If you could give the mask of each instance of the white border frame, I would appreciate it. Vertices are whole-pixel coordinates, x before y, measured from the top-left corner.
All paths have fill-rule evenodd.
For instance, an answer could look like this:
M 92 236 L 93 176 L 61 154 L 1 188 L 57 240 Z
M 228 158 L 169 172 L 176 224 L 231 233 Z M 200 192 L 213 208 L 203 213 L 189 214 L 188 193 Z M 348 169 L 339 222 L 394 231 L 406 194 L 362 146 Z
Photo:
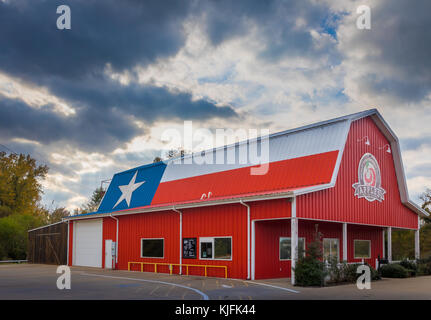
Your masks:
M 286 237 L 280 236 L 279 239 L 279 261 L 291 261 L 291 258 L 285 259 L 281 259 L 281 249 L 280 244 L 282 239 L 289 239 L 289 243 L 291 241 L 291 237 Z M 299 244 L 299 239 L 303 239 L 304 240 L 303 244 L 304 244 L 303 252 L 305 257 L 306 243 L 306 238 L 304 237 L 298 237 L 298 242 Z
M 355 239 L 353 241 L 354 246 L 353 247 L 353 259 L 371 259 L 371 240 Z M 355 242 L 357 241 L 364 241 L 369 243 L 368 257 L 356 257 Z
M 140 249 L 140 257 L 142 258 L 159 259 L 163 259 L 166 257 L 164 256 L 165 250 L 165 238 L 140 238 L 140 244 L 141 242 Z M 142 256 L 142 240 L 163 240 L 163 257 L 154 257 Z
M 324 244 L 324 240 L 337 240 L 338 242 L 338 247 L 337 245 L 338 250 L 337 254 L 338 260 L 339 263 L 340 259 L 340 239 L 338 238 L 323 238 L 322 241 L 322 249 L 323 259 L 325 260 Z
M 232 236 L 213 236 L 211 237 L 198 237 L 199 239 L 199 260 L 222 261 L 232 261 L 233 259 L 233 241 Z M 214 258 L 215 254 L 215 238 L 227 238 L 231 239 L 231 257 L 230 259 L 226 259 Z M 213 258 L 202 258 L 201 255 L 201 242 L 211 242 L 212 244 L 213 254 Z

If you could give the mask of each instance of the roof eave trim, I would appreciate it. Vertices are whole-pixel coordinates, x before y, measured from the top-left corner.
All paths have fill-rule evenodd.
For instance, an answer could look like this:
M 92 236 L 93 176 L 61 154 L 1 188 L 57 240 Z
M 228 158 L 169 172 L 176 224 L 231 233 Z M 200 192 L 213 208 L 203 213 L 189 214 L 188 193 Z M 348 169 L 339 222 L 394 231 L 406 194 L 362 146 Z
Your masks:
M 422 218 L 428 217 L 431 215 L 425 210 L 420 207 L 414 202 L 410 200 L 403 204 L 405 205 L 410 209 L 416 212 L 418 215 L 424 217 Z
M 171 204 L 164 206 L 149 208 L 142 208 L 134 209 L 123 211 L 102 213 L 82 216 L 71 216 L 66 219 L 68 220 L 76 220 L 98 218 L 112 215 L 119 216 L 123 215 L 144 213 L 151 212 L 165 211 L 170 210 L 174 207 L 176 209 L 180 209 L 195 208 L 209 206 L 229 204 L 235 203 L 256 201 L 277 199 L 284 198 L 291 198 L 295 196 L 294 191 L 288 191 L 284 192 L 253 196 L 245 196 L 236 198 L 232 198 L 217 200 L 211 200 L 200 202 L 196 202 L 184 204 Z

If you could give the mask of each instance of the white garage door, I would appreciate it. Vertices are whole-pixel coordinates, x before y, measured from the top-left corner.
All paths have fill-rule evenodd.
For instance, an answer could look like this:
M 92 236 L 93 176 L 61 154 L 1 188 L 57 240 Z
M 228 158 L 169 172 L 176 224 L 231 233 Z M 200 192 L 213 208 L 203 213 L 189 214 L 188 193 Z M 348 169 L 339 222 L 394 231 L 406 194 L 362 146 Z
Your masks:
M 100 267 L 102 266 L 102 219 L 95 219 L 97 220 L 76 221 L 74 227 L 74 233 L 75 237 L 74 246 L 74 254 L 73 265 L 79 266 Z

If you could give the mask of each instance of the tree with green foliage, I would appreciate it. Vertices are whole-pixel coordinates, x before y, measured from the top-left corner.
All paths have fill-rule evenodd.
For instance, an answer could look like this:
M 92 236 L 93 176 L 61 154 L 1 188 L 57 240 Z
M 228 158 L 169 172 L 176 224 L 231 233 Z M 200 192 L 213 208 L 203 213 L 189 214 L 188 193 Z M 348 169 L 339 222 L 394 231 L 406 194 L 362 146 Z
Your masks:
M 393 230 L 392 235 L 392 255 L 394 260 L 414 259 L 415 255 L 414 243 L 415 239 L 414 230 Z M 420 243 L 421 257 L 424 258 L 431 257 L 431 216 L 429 217 L 422 217 L 423 223 L 420 228 Z M 425 192 L 419 197 L 423 201 L 422 208 L 426 211 L 431 213 L 430 206 L 431 208 L 431 189 L 427 188 Z
M 431 258 L 431 223 L 426 223 L 421 227 L 420 232 L 420 242 L 421 258 L 425 259 L 430 258 Z
M 4 152 L 0 152 L 0 217 L 4 217 L 14 213 L 27 214 L 33 214 L 37 208 L 43 192 L 40 181 L 45 178 L 48 171 L 48 167 L 44 165 L 37 165 L 35 160 L 28 155 L 20 154 L 10 154 L 8 155 Z
M 425 192 L 420 196 L 420 198 L 423 202 L 422 204 L 422 208 L 429 213 L 430 213 L 430 216 L 428 217 L 423 218 L 424 222 L 427 223 L 431 223 L 431 189 L 427 188 Z
M 4 152 L 0 152 L 0 259 L 25 259 L 27 248 L 27 230 L 46 224 L 49 220 L 48 211 L 40 206 L 39 202 L 41 198 L 42 190 L 41 180 L 45 178 L 48 171 L 48 167 L 44 165 L 37 165 L 36 160 L 29 155 L 19 154 L 12 153 L 8 155 Z
M 414 230 L 392 230 L 392 256 L 393 260 L 414 259 L 415 255 L 414 242 L 415 237 Z

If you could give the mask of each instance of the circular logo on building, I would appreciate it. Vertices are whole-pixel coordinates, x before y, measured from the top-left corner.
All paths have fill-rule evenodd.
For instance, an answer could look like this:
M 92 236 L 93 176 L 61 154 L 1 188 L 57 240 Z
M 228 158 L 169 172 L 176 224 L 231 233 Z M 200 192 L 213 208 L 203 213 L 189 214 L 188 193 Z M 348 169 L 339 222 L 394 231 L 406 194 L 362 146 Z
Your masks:
M 360 198 L 364 198 L 371 202 L 375 200 L 381 201 L 384 200 L 384 195 L 386 192 L 381 186 L 381 179 L 380 168 L 377 161 L 373 155 L 369 153 L 365 153 L 362 157 L 359 163 L 358 170 L 358 182 L 352 185 L 355 191 L 354 195 Z

